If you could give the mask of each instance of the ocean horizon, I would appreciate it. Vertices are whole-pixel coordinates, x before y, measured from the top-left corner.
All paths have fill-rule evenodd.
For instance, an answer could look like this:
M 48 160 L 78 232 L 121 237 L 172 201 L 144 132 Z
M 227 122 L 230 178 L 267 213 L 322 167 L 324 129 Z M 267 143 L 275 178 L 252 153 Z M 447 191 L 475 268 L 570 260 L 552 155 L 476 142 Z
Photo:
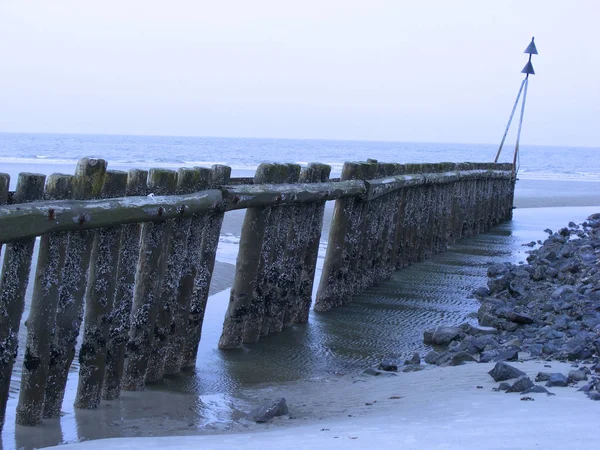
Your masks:
M 83 156 L 104 157 L 109 163 L 109 167 L 123 170 L 135 167 L 146 168 L 153 166 L 171 168 L 225 164 L 231 166 L 234 176 L 251 176 L 260 162 L 290 162 L 304 164 L 315 161 L 331 165 L 333 174 L 339 174 L 345 161 L 372 159 L 388 162 L 410 163 L 431 162 L 489 162 L 494 160 L 499 144 L 432 143 L 359 140 L 305 139 L 287 138 L 250 138 L 84 134 L 14 133 L 0 132 L 0 171 L 14 172 L 15 166 L 26 167 L 48 174 L 59 169 L 67 171 Z M 520 145 L 519 178 L 534 180 L 600 181 L 600 147 Z M 502 151 L 500 162 L 513 162 L 514 143 L 506 142 Z

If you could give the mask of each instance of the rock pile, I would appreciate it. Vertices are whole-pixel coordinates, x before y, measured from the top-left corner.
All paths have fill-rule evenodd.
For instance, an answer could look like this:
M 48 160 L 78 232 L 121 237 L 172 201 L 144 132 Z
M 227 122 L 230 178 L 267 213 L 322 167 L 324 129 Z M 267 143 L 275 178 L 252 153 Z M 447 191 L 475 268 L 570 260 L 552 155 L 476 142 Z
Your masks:
M 520 352 L 527 352 L 533 357 L 547 359 L 566 360 L 589 366 L 586 370 L 595 375 L 600 373 L 600 214 L 596 214 L 580 225 L 570 222 L 568 226 L 555 233 L 548 229 L 549 237 L 543 242 L 526 244 L 531 247 L 541 246 L 528 252 L 527 264 L 516 265 L 508 263 L 491 265 L 488 270 L 488 286 L 476 289 L 473 294 L 482 302 L 477 314 L 480 327 L 464 324 L 457 327 L 442 326 L 424 333 L 424 342 L 435 349 L 425 356 L 425 362 L 438 365 L 457 365 L 467 361 L 487 362 L 492 361 L 517 361 Z M 582 370 L 565 378 L 565 384 L 583 380 L 586 373 Z M 592 388 L 600 395 L 600 383 L 593 379 Z

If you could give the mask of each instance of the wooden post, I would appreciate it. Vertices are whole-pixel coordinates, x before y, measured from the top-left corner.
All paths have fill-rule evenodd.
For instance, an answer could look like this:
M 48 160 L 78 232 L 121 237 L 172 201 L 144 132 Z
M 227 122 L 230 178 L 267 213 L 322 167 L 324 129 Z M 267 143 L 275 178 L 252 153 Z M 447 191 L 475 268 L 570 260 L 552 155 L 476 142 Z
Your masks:
M 174 313 L 178 300 L 179 288 L 184 274 L 183 270 L 188 252 L 188 243 L 192 218 L 173 219 L 169 251 L 168 252 L 164 286 L 159 301 L 159 310 L 154 332 L 153 350 L 150 355 L 150 361 L 145 377 L 145 383 L 152 383 L 161 380 L 164 374 L 166 353 L 169 347 L 169 338 L 174 319 Z M 199 181 L 200 171 L 194 169 L 182 168 L 178 171 L 177 194 L 187 194 L 195 191 Z
M 135 283 L 136 270 L 139 257 L 141 224 L 126 224 L 121 227 L 121 241 L 117 271 L 117 281 L 112 313 L 110 322 L 109 337 L 106 353 L 106 367 L 102 393 L 102 399 L 107 400 L 113 400 L 118 398 L 120 394 L 124 365 L 126 345 L 128 338 L 130 326 L 130 319 Z M 126 196 L 137 196 L 146 195 L 147 191 L 148 170 L 131 169 L 128 174 Z
M 198 269 L 192 296 L 188 324 L 187 337 L 183 351 L 182 368 L 190 368 L 195 367 L 198 348 L 201 336 L 203 322 L 216 255 L 224 213 L 224 209 L 219 209 L 210 214 L 202 235 L 202 244 Z M 232 168 L 222 165 L 213 165 L 211 169 L 211 186 L 215 188 L 229 183 Z
M 274 205 L 265 208 L 264 213 L 266 217 L 265 230 L 261 245 L 259 263 L 253 290 L 251 294 L 252 298 L 248 314 L 244 320 L 242 335 L 242 343 L 249 343 L 257 342 L 262 334 L 269 334 L 271 317 L 269 310 L 276 294 L 276 285 L 278 281 L 277 264 L 274 260 L 279 260 L 279 264 L 282 264 L 282 251 L 279 239 L 279 230 L 285 227 L 284 211 L 281 206 Z M 272 171 L 257 172 L 255 177 L 254 184 L 281 184 L 286 182 L 289 176 L 289 167 L 283 164 L 272 164 Z
M 8 199 L 9 188 L 10 182 L 10 175 L 6 173 L 0 173 L 0 205 L 3 205 L 7 203 Z M 0 257 L 1 255 L 2 247 L 2 243 L 0 243 Z
M 195 332 L 187 326 L 190 315 L 191 303 L 196 284 L 201 282 L 197 275 L 201 270 L 202 244 L 202 237 L 209 220 L 209 214 L 192 216 L 187 243 L 187 248 L 182 268 L 182 277 L 178 287 L 176 303 L 174 308 L 172 329 L 168 340 L 164 366 L 164 374 L 174 374 L 179 373 L 182 367 L 184 348 L 188 334 Z M 212 173 L 211 169 L 196 167 L 195 171 L 196 177 L 194 181 L 194 186 L 190 188 L 196 191 L 201 191 L 211 187 Z
M 7 243 L 0 281 L 0 432 L 3 427 L 13 365 L 17 352 L 19 327 L 24 308 L 24 299 L 28 283 L 35 237 Z M 42 198 L 45 179 L 44 175 L 29 173 L 20 173 L 14 198 L 14 203 L 27 203 Z
M 289 266 L 297 249 L 286 247 L 287 242 L 291 244 L 288 238 L 295 239 L 291 232 L 294 218 L 292 207 L 286 206 L 277 206 L 272 209 L 269 219 L 270 225 L 266 234 L 262 252 L 266 255 L 262 283 L 258 282 L 264 299 L 264 312 L 260 326 L 260 335 L 265 336 L 271 333 L 281 332 L 284 324 L 286 305 L 289 300 L 289 284 L 293 279 L 290 272 L 294 270 Z M 297 183 L 301 167 L 296 164 L 285 164 L 282 174 L 284 183 Z
M 20 425 L 32 426 L 40 424 L 42 420 L 44 397 L 48 369 L 50 345 L 54 328 L 65 257 L 68 244 L 68 233 L 60 232 L 41 236 L 29 316 L 27 320 L 27 339 L 18 404 L 16 412 L 16 423 Z M 50 200 L 58 200 L 70 198 L 72 189 L 72 175 L 52 174 L 48 179 L 43 199 Z
M 77 339 L 83 318 L 83 301 L 87 283 L 90 257 L 95 235 L 95 231 L 80 231 L 69 234 L 69 242 L 60 291 L 53 339 L 51 343 L 49 368 L 44 399 L 44 418 L 51 418 L 60 416 L 69 369 L 74 358 Z M 100 197 L 106 170 L 107 163 L 104 159 L 82 158 L 78 163 L 73 181 L 73 198 L 82 200 Z M 85 222 L 89 218 L 79 217 L 79 222 Z
M 244 332 L 244 328 L 260 330 L 258 319 L 262 320 L 262 297 L 256 290 L 257 285 L 264 261 L 263 247 L 270 209 L 263 207 L 247 208 L 242 228 L 234 282 L 231 289 L 230 302 L 227 310 L 219 343 L 219 349 L 241 348 L 243 333 L 249 341 L 249 331 Z M 257 168 L 254 180 L 255 184 L 270 183 L 277 179 L 280 167 L 274 164 L 262 163 Z M 252 317 L 249 322 L 248 317 Z
M 297 277 L 295 292 L 295 297 L 286 314 L 285 324 L 304 323 L 308 322 L 309 312 L 312 300 L 312 293 L 324 215 L 325 202 L 319 202 L 305 207 L 303 221 L 297 225 L 303 228 L 298 230 L 302 239 L 298 244 L 305 248 L 304 252 L 299 252 L 299 258 L 297 262 L 300 267 L 300 272 Z M 331 169 L 328 165 L 317 163 L 311 163 L 301 172 L 299 181 L 305 183 L 323 182 L 328 181 Z
M 329 310 L 334 307 L 342 304 L 354 287 L 347 285 L 348 272 L 351 258 L 349 237 L 353 236 L 352 227 L 358 225 L 358 217 L 362 206 L 352 197 L 351 199 L 340 199 L 336 201 L 328 241 L 328 245 L 314 309 L 320 312 Z M 360 179 L 362 168 L 361 163 L 345 162 L 342 172 L 342 180 Z
M 105 374 L 107 344 L 109 337 L 109 320 L 112 314 L 115 291 L 117 271 L 120 249 L 121 226 L 98 229 L 91 251 L 90 267 L 86 298 L 83 341 L 79 354 L 79 361 L 80 365 L 77 394 L 74 405 L 76 408 L 89 409 L 97 408 L 100 404 L 102 388 Z M 112 198 L 125 196 L 127 184 L 127 173 L 120 171 L 107 171 L 104 178 L 104 182 L 101 194 L 101 198 Z
M 171 224 L 169 220 L 162 222 L 147 222 L 142 225 L 140 251 L 136 275 L 136 281 L 132 309 L 132 316 L 122 388 L 126 390 L 138 390 L 144 387 L 144 380 L 153 344 L 155 324 L 159 307 L 159 298 L 163 287 L 167 256 L 168 246 L 171 234 Z M 175 192 L 177 181 L 177 172 L 164 169 L 150 169 L 148 177 L 148 188 L 152 194 L 157 195 L 171 194 Z M 157 208 L 156 215 L 162 214 L 162 208 Z

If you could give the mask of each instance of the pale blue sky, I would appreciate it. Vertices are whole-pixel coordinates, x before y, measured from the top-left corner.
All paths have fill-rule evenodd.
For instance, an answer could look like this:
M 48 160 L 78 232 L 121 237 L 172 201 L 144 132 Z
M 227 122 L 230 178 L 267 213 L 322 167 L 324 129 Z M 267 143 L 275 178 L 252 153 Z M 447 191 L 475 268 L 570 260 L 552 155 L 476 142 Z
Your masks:
M 270 0 L 169 0 L 38 1 L 0 0 L 0 131 L 354 139 L 436 142 L 495 143 L 499 142 L 522 78 L 520 71 L 528 59 L 522 52 L 534 34 L 540 55 L 533 60 L 536 73 L 530 81 L 522 143 L 531 144 L 600 146 L 600 58 L 599 3 L 595 0 L 549 1 L 502 1 Z

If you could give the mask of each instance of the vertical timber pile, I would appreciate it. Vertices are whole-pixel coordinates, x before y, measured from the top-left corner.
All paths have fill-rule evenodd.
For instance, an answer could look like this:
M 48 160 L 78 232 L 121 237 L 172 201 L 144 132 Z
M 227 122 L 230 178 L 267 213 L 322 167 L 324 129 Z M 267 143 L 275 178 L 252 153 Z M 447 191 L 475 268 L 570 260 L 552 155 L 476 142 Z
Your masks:
M 17 352 L 19 327 L 24 308 L 25 297 L 29 276 L 35 239 L 33 237 L 7 243 L 0 281 L 0 432 L 3 427 L 13 365 Z M 26 203 L 41 199 L 43 195 L 45 176 L 31 173 L 20 173 L 18 179 L 17 187 L 14 197 L 14 203 Z
M 175 308 L 180 281 L 187 251 L 188 239 L 191 223 L 191 218 L 175 218 L 171 224 L 171 235 L 167 246 L 166 267 L 163 286 L 160 287 L 162 291 L 158 299 L 158 312 L 154 330 L 154 334 L 150 359 L 145 376 L 145 383 L 155 383 L 163 378 L 165 363 L 165 356 Z M 199 171 L 183 168 L 178 170 L 176 194 L 187 194 L 193 191 L 198 182 Z
M 196 361 L 206 306 L 215 263 L 216 254 L 225 210 L 224 203 L 209 213 L 202 235 L 202 239 L 196 275 L 194 282 L 188 317 L 188 326 L 186 332 L 186 340 L 182 351 L 181 369 L 192 368 L 196 366 Z M 212 165 L 210 179 L 210 187 L 215 188 L 228 184 L 231 176 L 231 167 L 223 165 Z
M 100 403 L 106 365 L 107 343 L 109 339 L 109 320 L 112 314 L 116 283 L 117 270 L 120 250 L 121 232 L 121 226 L 98 229 L 91 251 L 89 276 L 86 297 L 83 340 L 79 353 L 79 361 L 80 365 L 77 395 L 74 404 L 76 408 L 89 409 L 97 408 Z M 120 171 L 107 171 L 105 175 L 101 194 L 101 198 L 115 198 L 125 196 L 127 184 L 127 173 Z
M 171 232 L 171 221 L 159 221 L 157 222 L 147 222 L 142 225 L 140 251 L 136 275 L 136 282 L 132 307 L 131 325 L 127 347 L 127 354 L 122 385 L 123 390 L 138 390 L 143 388 L 153 343 L 155 323 L 159 307 L 158 303 L 163 286 L 166 266 L 167 253 Z M 176 191 L 177 177 L 177 172 L 164 169 L 150 169 L 148 177 L 148 190 L 155 195 L 163 195 L 172 194 Z M 164 211 L 161 206 L 156 209 L 156 215 L 161 216 Z
M 243 343 L 257 341 L 255 331 L 260 330 L 260 336 L 281 332 L 285 316 L 285 310 L 289 295 L 289 283 L 293 280 L 290 271 L 294 270 L 289 266 L 293 257 L 294 247 L 286 247 L 287 242 L 294 245 L 288 238 L 295 239 L 291 232 L 294 218 L 293 206 L 278 205 L 272 208 L 269 215 L 265 237 L 261 251 L 262 257 L 262 277 L 258 281 L 258 295 L 264 299 L 260 303 L 264 304 L 262 317 L 249 317 L 244 330 Z M 281 166 L 281 182 L 291 184 L 298 182 L 301 167 L 296 164 L 286 164 Z M 247 334 L 251 335 L 251 339 L 247 339 Z M 249 328 L 250 333 L 246 333 Z
M 69 241 L 60 290 L 53 337 L 50 348 L 50 359 L 44 397 L 44 418 L 52 418 L 60 416 L 69 369 L 74 358 L 77 339 L 83 318 L 84 298 L 87 284 L 90 253 L 95 237 L 96 231 L 76 231 L 69 233 Z M 104 159 L 82 158 L 78 163 L 73 181 L 73 188 L 72 197 L 77 200 L 84 200 L 100 197 L 107 165 Z M 78 218 L 79 223 L 84 223 L 88 218 L 83 216 Z
M 68 243 L 68 232 L 59 232 L 43 235 L 40 239 L 37 263 L 30 309 L 27 321 L 27 338 L 16 417 L 16 424 L 30 426 L 39 425 L 42 421 L 46 380 L 48 372 L 50 345 L 54 329 L 60 289 Z M 57 174 L 51 174 L 48 179 L 44 194 L 44 200 L 60 200 L 70 198 L 73 184 L 73 176 Z
M 264 298 L 257 288 L 264 274 L 264 268 L 269 249 L 267 241 L 270 237 L 266 234 L 272 207 L 252 207 L 247 209 L 242 227 L 234 281 L 219 343 L 219 348 L 224 349 L 241 347 L 243 338 L 247 341 L 259 339 L 262 324 L 262 319 L 264 312 Z M 254 179 L 255 184 L 281 183 L 283 179 L 281 175 L 283 168 L 279 165 L 267 163 L 261 163 L 257 169 Z
M 294 275 L 292 292 L 293 298 L 288 306 L 284 320 L 284 325 L 293 324 L 307 323 L 312 299 L 312 292 L 323 222 L 325 201 L 296 207 L 297 216 L 293 222 L 293 234 L 296 241 L 295 246 L 297 255 L 292 268 Z M 318 163 L 311 163 L 301 171 L 299 181 L 303 183 L 315 183 L 328 181 L 331 170 L 330 166 Z
M 136 270 L 139 257 L 141 224 L 125 224 L 121 228 L 121 240 L 118 265 L 117 266 L 117 280 L 112 313 L 110 319 L 109 339 L 107 344 L 105 377 L 103 385 L 102 396 L 103 400 L 113 400 L 119 397 L 121 388 L 125 356 L 125 352 L 130 326 L 130 319 L 135 283 Z M 147 186 L 148 170 L 131 169 L 128 174 L 126 196 L 141 196 L 147 194 Z
M 186 247 L 181 270 L 182 276 L 176 291 L 177 297 L 174 304 L 172 325 L 166 346 L 163 373 L 168 375 L 179 373 L 181 369 L 183 350 L 188 330 L 187 325 L 190 312 L 191 298 L 194 291 L 194 285 L 197 279 L 197 274 L 200 270 L 202 246 L 202 236 L 209 217 L 205 214 L 193 216 L 190 220 L 189 233 L 187 237 Z M 194 172 L 195 176 L 191 182 L 191 189 L 200 191 L 208 188 L 212 177 L 211 171 L 205 168 L 196 168 Z M 185 185 L 180 185 L 180 189 L 186 189 Z
M 8 198 L 10 181 L 10 175 L 6 173 L 0 173 L 0 206 L 4 205 L 8 202 Z M 3 244 L 4 243 L 0 242 L 0 257 L 1 253 Z

